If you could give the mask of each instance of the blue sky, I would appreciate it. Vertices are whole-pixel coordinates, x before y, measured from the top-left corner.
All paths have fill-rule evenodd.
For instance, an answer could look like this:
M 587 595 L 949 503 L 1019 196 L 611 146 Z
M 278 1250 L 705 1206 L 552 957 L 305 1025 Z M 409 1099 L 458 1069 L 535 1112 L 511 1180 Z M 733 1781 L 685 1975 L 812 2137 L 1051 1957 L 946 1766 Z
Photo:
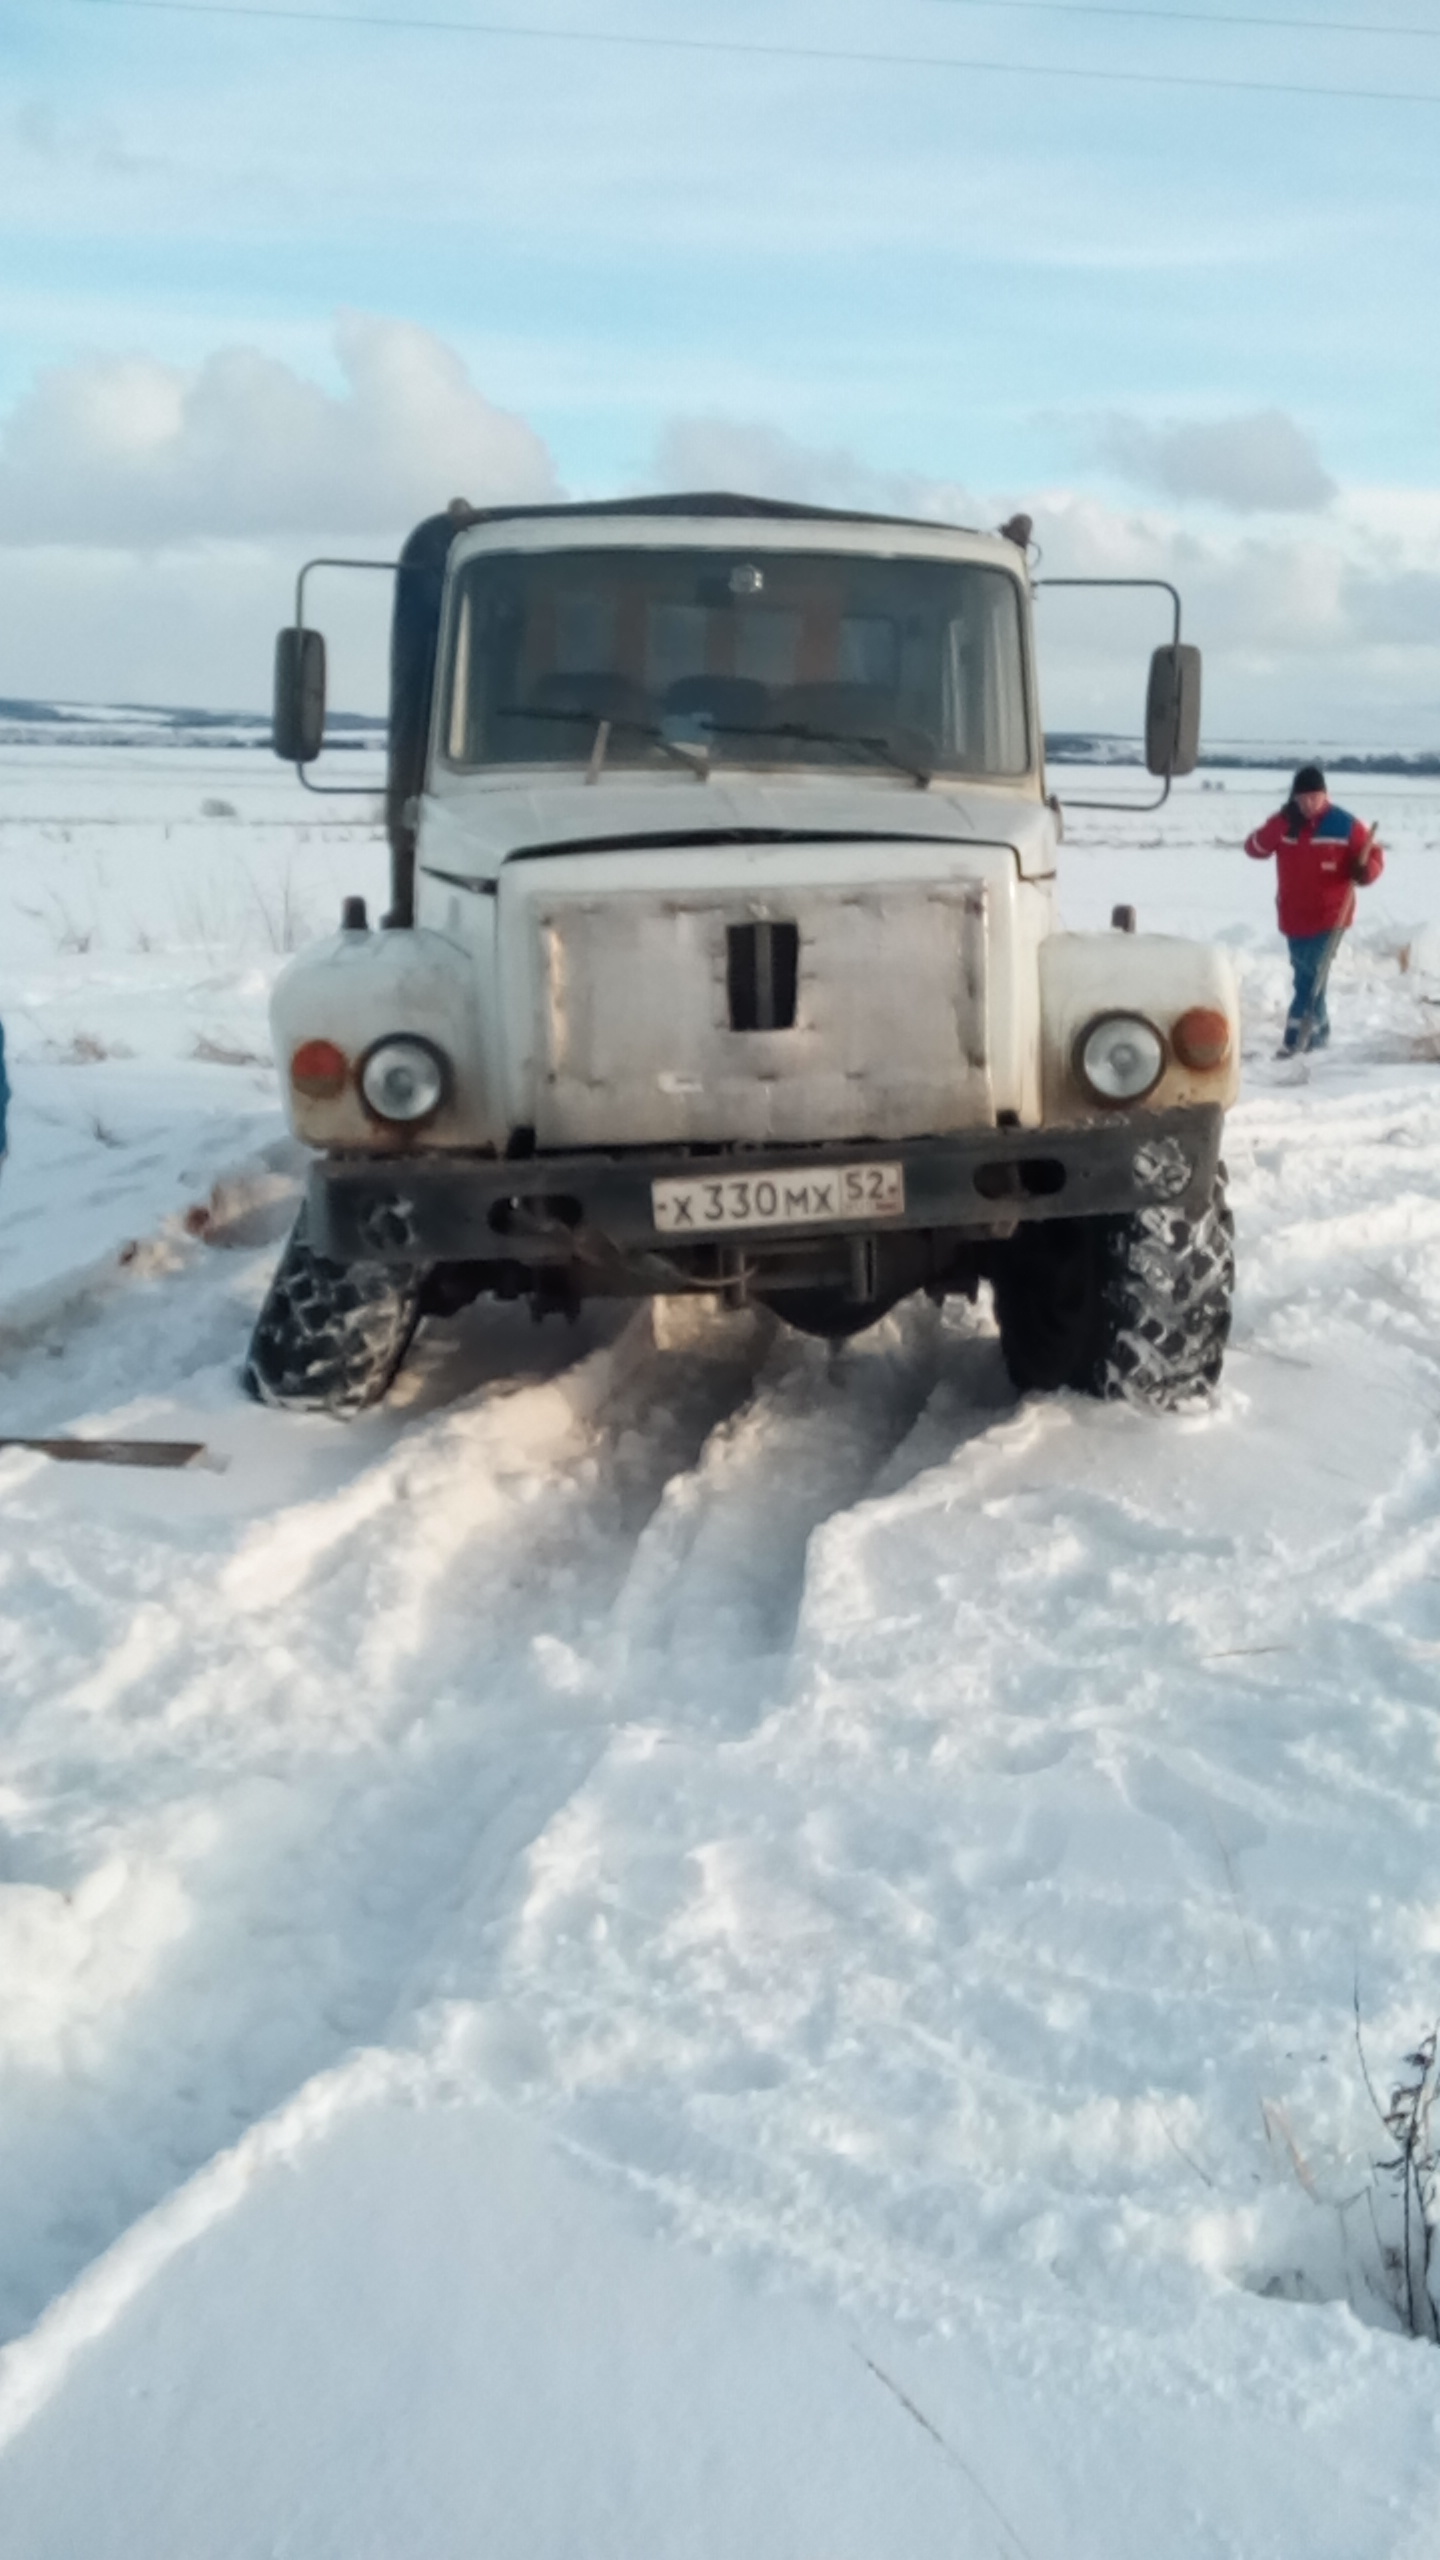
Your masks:
M 468 495 L 608 491 L 686 476 L 693 467 L 842 501 L 1037 513 L 1051 566 L 1176 570 L 1212 659 L 1211 726 L 1434 743 L 1440 738 L 1440 21 L 1408 0 L 1270 1 L 1270 14 L 1363 25 L 1363 34 L 937 0 L 701 0 L 683 11 L 630 0 L 501 0 L 494 14 L 526 25 L 1011 63 L 1013 72 L 816 62 L 340 25 L 195 16 L 62 0 L 4 0 L 0 36 L 0 546 L 25 613 L 0 642 L 0 688 L 260 699 L 270 595 L 303 538 L 390 539 L 462 469 Z M 1059 67 L 1335 88 L 1334 99 L 1048 77 Z M 1113 675 L 1104 650 L 1050 712 L 1103 715 Z M 376 0 L 395 18 L 488 15 L 474 0 Z

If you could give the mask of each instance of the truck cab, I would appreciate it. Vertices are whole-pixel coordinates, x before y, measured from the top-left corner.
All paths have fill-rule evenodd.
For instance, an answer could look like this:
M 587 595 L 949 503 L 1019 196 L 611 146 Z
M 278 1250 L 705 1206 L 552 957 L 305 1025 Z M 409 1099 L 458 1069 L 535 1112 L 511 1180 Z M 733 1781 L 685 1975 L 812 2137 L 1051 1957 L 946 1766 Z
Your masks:
M 1046 783 L 1025 520 L 994 533 L 707 495 L 484 512 L 458 505 L 416 529 L 395 570 L 387 801 L 393 896 L 378 929 L 352 899 L 335 936 L 294 959 L 275 986 L 272 1027 L 293 1130 L 313 1154 L 304 1211 L 256 1329 L 246 1379 L 265 1401 L 349 1412 L 385 1393 L 419 1319 L 486 1292 L 572 1313 L 592 1295 L 716 1294 L 833 1338 L 870 1325 L 910 1291 L 991 1293 L 1016 1383 L 1180 1403 L 1213 1385 L 1229 1317 L 1229 1232 L 1218 1168 L 1221 1119 L 1236 1086 L 1239 1019 L 1224 954 L 1164 935 L 1063 933 L 1054 906 L 1062 818 Z M 324 736 L 324 646 L 300 612 L 277 648 L 276 745 L 306 775 Z M 1197 754 L 1199 661 L 1179 643 L 1152 662 L 1146 757 L 1167 785 Z M 1175 1271 L 1157 1317 L 1138 1276 L 1162 1233 Z M 1194 1294 L 1200 1252 L 1204 1320 L 1173 1321 Z

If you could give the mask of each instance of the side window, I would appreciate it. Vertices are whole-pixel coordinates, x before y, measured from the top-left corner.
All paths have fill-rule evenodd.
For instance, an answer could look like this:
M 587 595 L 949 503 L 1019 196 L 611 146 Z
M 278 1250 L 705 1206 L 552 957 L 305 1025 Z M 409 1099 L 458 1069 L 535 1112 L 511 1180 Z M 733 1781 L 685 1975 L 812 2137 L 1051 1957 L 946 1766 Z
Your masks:
M 980 572 L 969 581 L 964 614 L 949 617 L 944 632 L 942 721 L 945 743 L 963 768 L 1005 777 L 1023 773 L 1029 763 L 1018 601 L 1013 581 L 1003 574 Z
M 467 584 L 461 591 L 453 654 L 446 754 L 451 761 L 463 764 L 471 759 L 471 675 L 473 619 L 473 599 Z
M 978 579 L 978 649 L 981 697 L 985 710 L 985 768 L 1000 775 L 1023 773 L 1029 760 L 1018 591 L 1012 579 L 998 572 Z
M 952 616 L 945 625 L 943 667 L 943 740 L 963 764 L 970 764 L 973 755 L 971 654 L 967 644 L 969 635 L 964 621 Z

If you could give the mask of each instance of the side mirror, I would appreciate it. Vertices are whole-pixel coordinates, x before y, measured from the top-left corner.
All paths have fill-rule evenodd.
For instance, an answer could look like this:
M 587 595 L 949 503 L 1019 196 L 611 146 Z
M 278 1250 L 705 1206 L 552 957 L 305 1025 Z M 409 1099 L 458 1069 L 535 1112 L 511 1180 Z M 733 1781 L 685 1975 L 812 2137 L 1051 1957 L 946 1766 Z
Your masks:
M 1151 661 L 1145 720 L 1145 762 L 1149 773 L 1170 778 L 1187 776 L 1195 770 L 1199 757 L 1201 702 L 1201 652 L 1188 644 L 1172 644 L 1155 649 Z
M 326 653 L 324 637 L 319 631 L 293 626 L 282 629 L 277 636 L 275 656 L 272 744 L 276 756 L 290 763 L 303 766 L 317 760 L 323 744 L 326 698 Z

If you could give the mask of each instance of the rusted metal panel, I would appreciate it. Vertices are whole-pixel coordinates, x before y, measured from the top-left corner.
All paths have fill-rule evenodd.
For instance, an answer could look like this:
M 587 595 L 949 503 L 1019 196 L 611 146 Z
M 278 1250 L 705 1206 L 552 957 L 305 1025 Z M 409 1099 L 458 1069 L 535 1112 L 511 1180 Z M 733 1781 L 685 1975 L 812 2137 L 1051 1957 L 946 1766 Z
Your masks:
M 536 1134 L 541 1146 L 892 1138 L 983 1126 L 993 1119 L 987 1010 L 987 886 L 974 878 L 780 889 L 764 894 L 731 890 L 548 892 L 532 908 L 537 963 Z M 793 922 L 799 934 L 795 1020 L 787 1029 L 733 1029 L 727 978 L 727 931 L 748 921 Z

